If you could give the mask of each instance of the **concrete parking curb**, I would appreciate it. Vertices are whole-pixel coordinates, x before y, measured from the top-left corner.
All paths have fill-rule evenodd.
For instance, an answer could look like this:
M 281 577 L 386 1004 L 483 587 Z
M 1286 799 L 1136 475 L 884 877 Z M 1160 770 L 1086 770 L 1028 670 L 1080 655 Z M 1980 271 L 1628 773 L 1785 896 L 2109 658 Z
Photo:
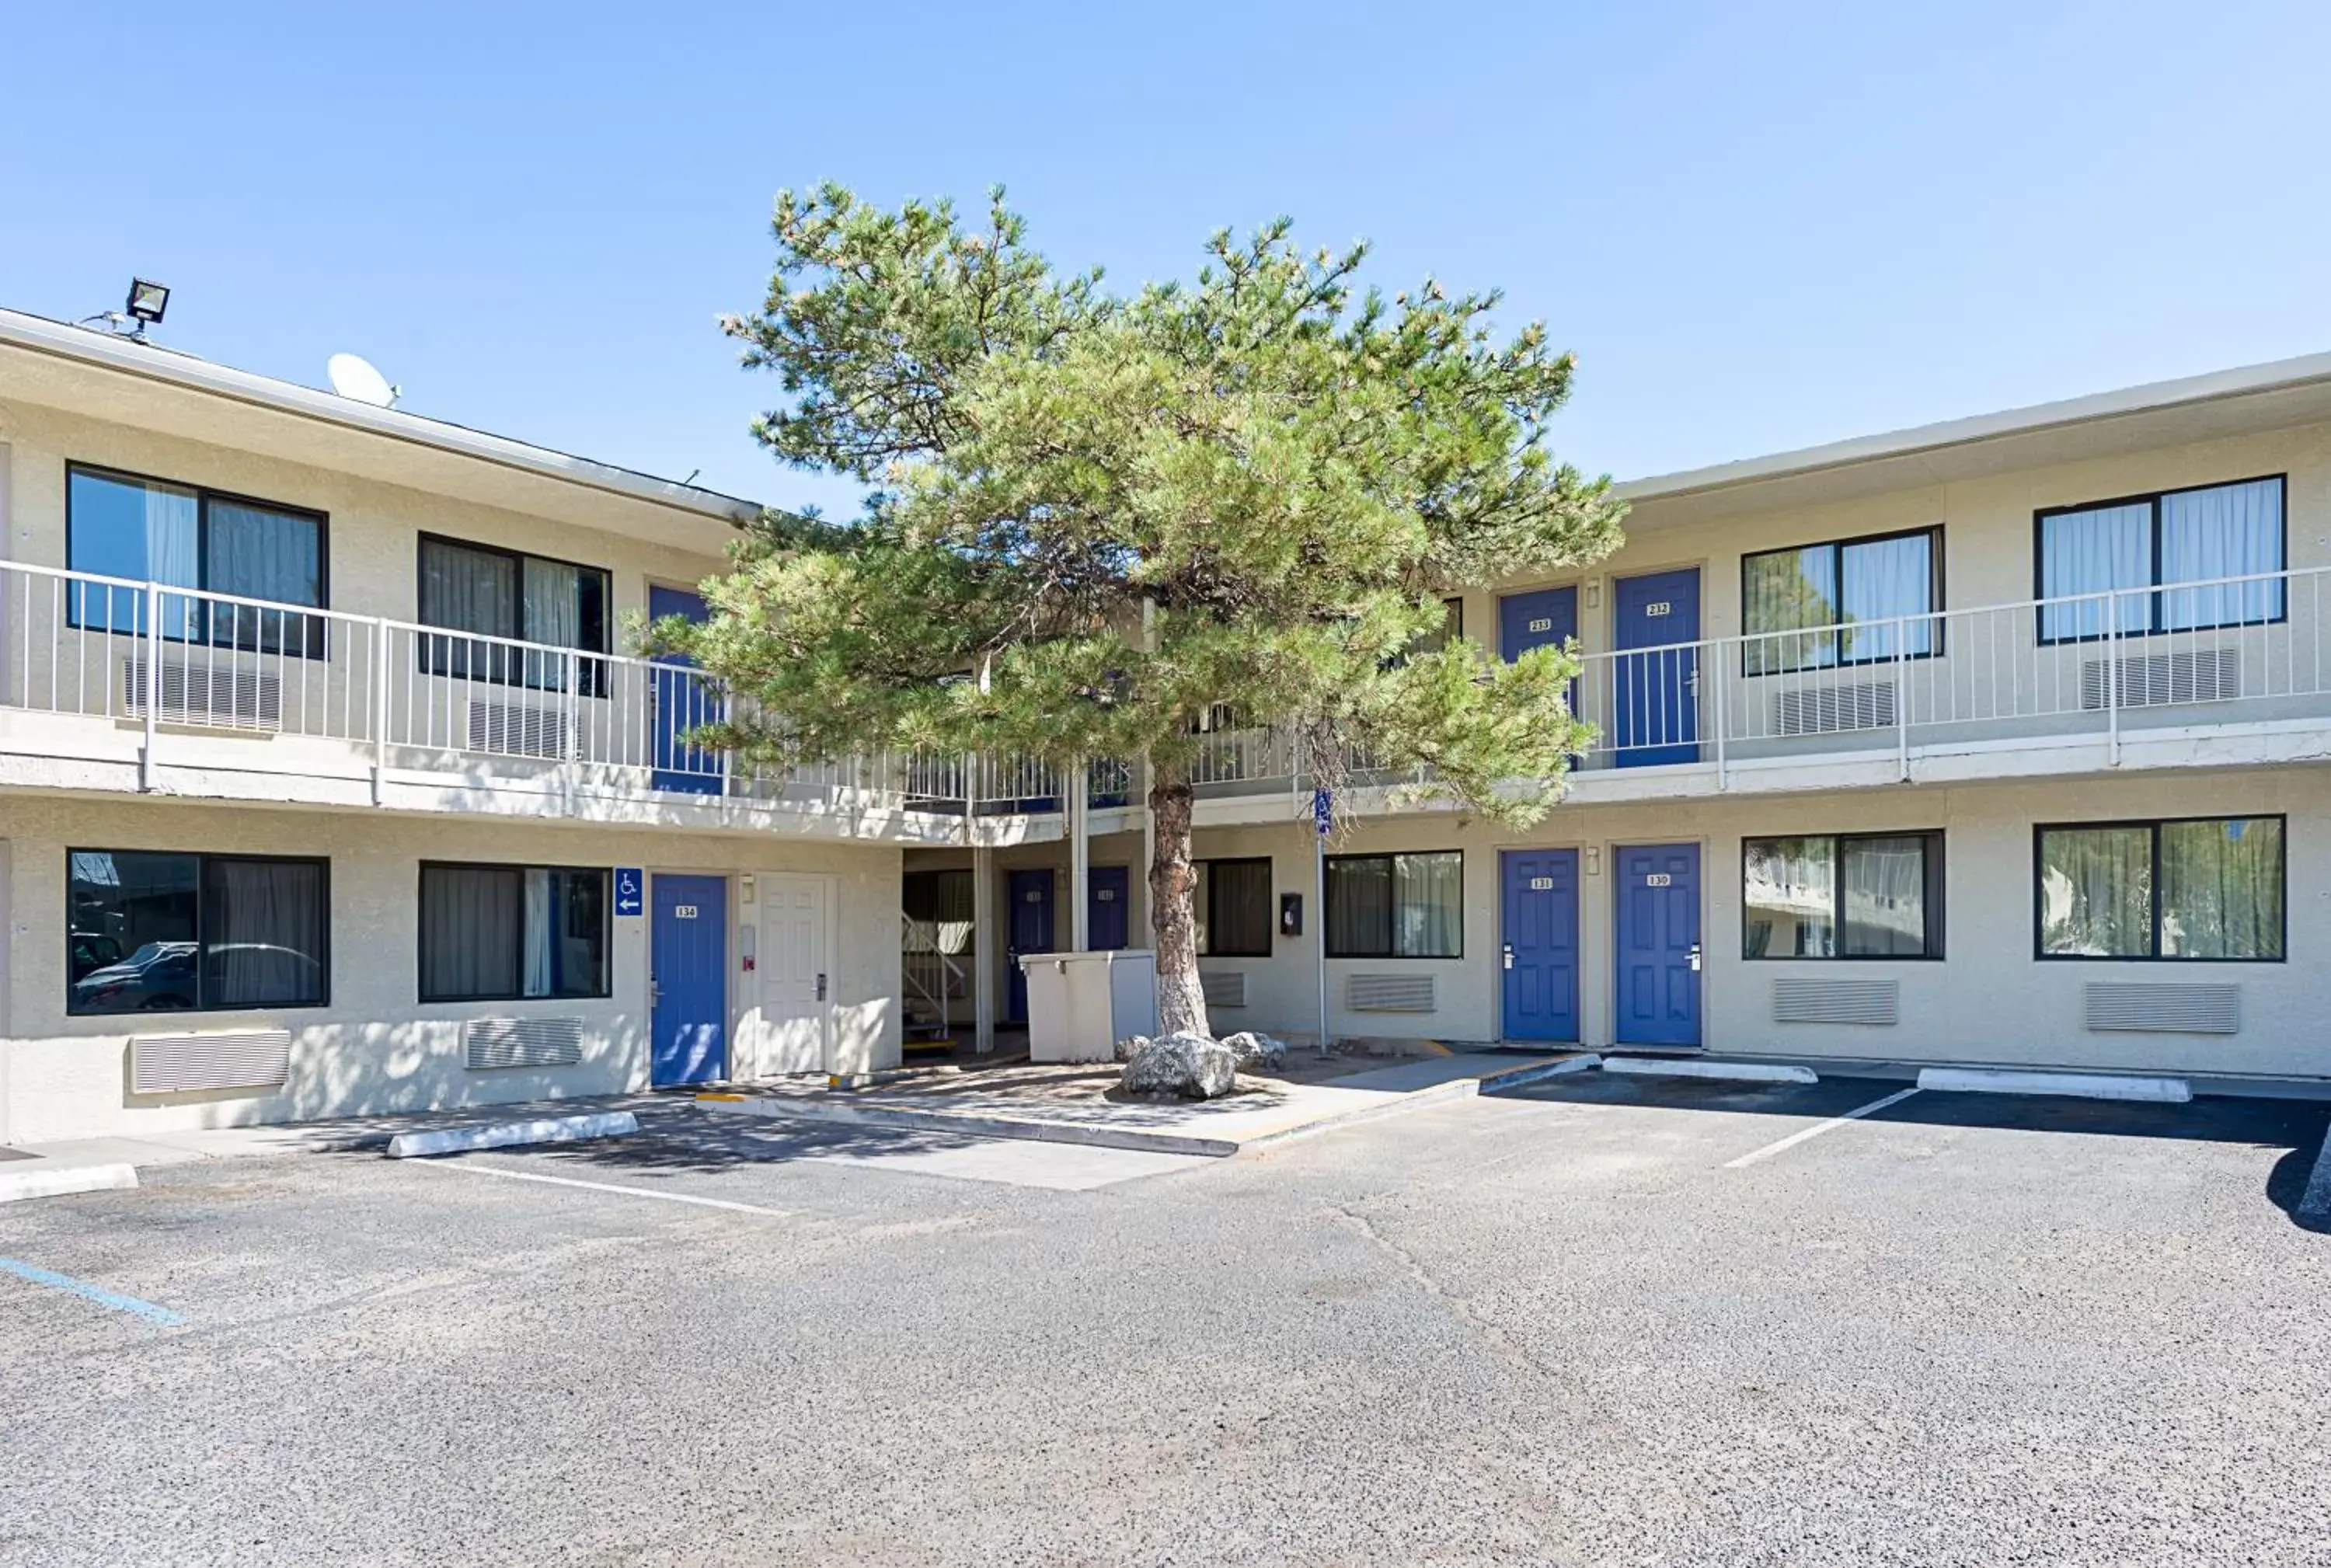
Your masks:
M 638 1132 L 637 1117 L 630 1110 L 538 1118 L 399 1134 L 388 1140 L 387 1157 L 400 1158 L 546 1143 L 554 1143 L 625 1136 Z
M 2064 1096 L 2113 1100 L 2181 1104 L 2192 1101 L 2190 1084 L 2179 1078 L 1969 1069 L 1927 1068 L 1921 1070 L 1917 1080 L 1920 1088 L 1941 1091 Z
M 1549 1062 L 1539 1062 L 1486 1076 L 1479 1082 L 1479 1093 L 1492 1096 L 1508 1092 L 1551 1079 L 1596 1069 L 1603 1066 L 1603 1060 L 1599 1054 L 1590 1052 Z
M 1810 1084 L 1819 1082 L 1818 1075 L 1810 1069 L 1799 1066 L 1751 1062 L 1732 1062 L 1652 1058 L 1604 1057 L 1600 1064 L 1603 1071 L 1646 1076 L 1667 1076 L 1759 1082 Z
M 134 1167 L 125 1162 L 91 1164 L 64 1165 L 11 1170 L 0 1167 L 0 1202 L 97 1191 L 137 1188 L 139 1183 Z

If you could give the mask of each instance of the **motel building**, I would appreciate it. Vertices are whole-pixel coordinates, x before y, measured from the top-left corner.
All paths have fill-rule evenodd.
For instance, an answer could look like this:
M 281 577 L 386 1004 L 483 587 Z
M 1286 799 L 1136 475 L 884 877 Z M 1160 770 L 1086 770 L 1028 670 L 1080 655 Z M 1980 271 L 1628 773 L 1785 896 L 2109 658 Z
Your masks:
M 0 1144 L 884 1069 L 918 1036 L 1008 1046 L 1027 1006 L 1019 954 L 1144 944 L 1145 788 L 1137 761 L 884 755 L 763 777 L 684 742 L 726 698 L 684 666 L 628 652 L 629 617 L 690 613 L 750 503 L 213 364 L 127 337 L 0 312 Z M 2324 577 L 2331 569 L 2331 354 L 2127 390 L 1631 483 L 1625 548 L 1584 572 L 1451 598 L 1449 628 L 1506 653 L 1575 638 L 1585 659 L 1575 703 L 1600 733 L 1544 822 L 1516 834 L 1384 774 L 1355 782 L 1356 828 L 1319 854 L 1288 736 L 1216 714 L 1197 767 L 1203 971 L 1216 1027 L 1311 1034 L 1352 1036 L 1715 1053 L 1777 1060 L 2108 1069 L 2264 1084 L 2331 1079 L 2331 773 Z

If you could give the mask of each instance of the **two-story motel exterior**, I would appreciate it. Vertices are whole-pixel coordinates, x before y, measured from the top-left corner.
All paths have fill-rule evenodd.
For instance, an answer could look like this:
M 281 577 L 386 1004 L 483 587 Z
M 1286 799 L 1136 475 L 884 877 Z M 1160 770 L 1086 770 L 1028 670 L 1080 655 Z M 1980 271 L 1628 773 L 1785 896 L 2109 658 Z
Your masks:
M 894 1064 L 905 1028 L 947 1014 L 987 1041 L 1022 1010 L 1015 952 L 1140 943 L 1146 921 L 1139 765 L 1100 760 L 1075 774 L 1007 759 L 879 756 L 781 778 L 745 777 L 678 738 L 720 699 L 682 669 L 625 655 L 627 615 L 686 612 L 747 504 L 39 318 L 0 311 L 0 1143 L 441 1106 Z M 1217 1026 L 1316 1031 L 1322 960 L 1331 1032 L 1841 1060 L 2099 1067 L 2253 1079 L 2331 1079 L 2321 961 L 2331 950 L 2331 693 L 2319 601 L 2331 558 L 2331 356 L 2315 356 L 1632 483 L 1627 546 L 1585 573 L 1467 594 L 1451 606 L 1460 630 L 1506 651 L 1575 637 L 1587 660 L 1576 701 L 1601 735 L 1547 820 L 1525 833 L 1465 816 L 1384 778 L 1352 792 L 1358 825 L 1319 853 L 1283 737 L 1226 721 L 1206 737 L 1198 820 L 1208 991 Z

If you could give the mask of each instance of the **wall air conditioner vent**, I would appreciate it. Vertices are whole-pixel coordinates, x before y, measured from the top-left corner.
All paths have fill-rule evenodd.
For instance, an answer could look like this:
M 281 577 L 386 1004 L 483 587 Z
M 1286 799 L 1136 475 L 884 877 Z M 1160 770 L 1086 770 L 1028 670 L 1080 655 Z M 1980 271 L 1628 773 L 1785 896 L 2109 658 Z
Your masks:
M 518 703 L 471 700 L 467 710 L 467 744 L 468 750 L 561 760 L 569 755 L 566 714 L 561 710 L 538 708 Z
M 2085 1025 L 2091 1031 L 2165 1032 L 2232 1034 L 2240 1031 L 2240 985 L 2233 984 L 2191 984 L 2128 982 L 2089 982 L 2085 988 Z
M 471 1071 L 514 1068 L 537 1068 L 571 1065 L 580 1061 L 583 1022 L 579 1018 L 529 1018 L 491 1017 L 466 1021 L 461 1028 L 466 1066 Z
M 2214 702 L 2240 698 L 2242 688 L 2240 650 L 2230 647 L 2083 660 L 2080 679 L 2082 709 L 2099 712 L 2108 707 L 2107 671 L 2117 669 L 2117 706 L 2130 708 Z
M 1435 977 L 1430 974 L 1353 974 L 1346 978 L 1346 1006 L 1349 1011 L 1359 1012 L 1430 1013 L 1437 1009 Z
M 1779 976 L 1773 981 L 1772 1018 L 1777 1023 L 1819 1023 L 1892 1026 L 1898 1022 L 1899 983 L 1892 979 L 1837 979 L 1811 976 Z
M 156 716 L 157 721 L 178 725 L 246 730 L 277 731 L 281 724 L 281 679 L 240 664 L 232 654 L 221 650 L 214 660 L 208 651 L 181 657 L 166 657 L 160 668 L 160 702 Z M 124 662 L 124 702 L 128 711 L 141 715 L 146 711 L 149 670 L 147 660 L 133 657 Z
M 1247 1006 L 1247 973 L 1243 971 L 1210 971 L 1201 973 L 1202 989 L 1204 1000 L 1209 1008 L 1242 1008 Z
M 287 1029 L 262 1029 L 229 1031 L 184 1032 L 133 1036 L 128 1042 L 129 1090 L 134 1096 L 234 1088 L 271 1088 L 281 1087 L 287 1078 L 290 1034 Z
M 1898 723 L 1897 688 L 1891 680 L 1794 689 L 1776 692 L 1774 700 L 1774 732 L 1784 736 L 1842 733 L 1891 727 Z

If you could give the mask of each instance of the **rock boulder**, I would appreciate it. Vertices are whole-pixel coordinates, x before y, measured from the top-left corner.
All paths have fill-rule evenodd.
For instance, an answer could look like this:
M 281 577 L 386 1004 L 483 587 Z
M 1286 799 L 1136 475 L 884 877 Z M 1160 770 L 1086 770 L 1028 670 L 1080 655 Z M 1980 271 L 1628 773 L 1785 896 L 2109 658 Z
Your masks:
M 1229 1093 L 1236 1081 L 1237 1058 L 1225 1044 L 1194 1034 L 1173 1034 L 1148 1041 L 1135 1040 L 1120 1079 L 1120 1090 L 1129 1094 L 1209 1099 Z

